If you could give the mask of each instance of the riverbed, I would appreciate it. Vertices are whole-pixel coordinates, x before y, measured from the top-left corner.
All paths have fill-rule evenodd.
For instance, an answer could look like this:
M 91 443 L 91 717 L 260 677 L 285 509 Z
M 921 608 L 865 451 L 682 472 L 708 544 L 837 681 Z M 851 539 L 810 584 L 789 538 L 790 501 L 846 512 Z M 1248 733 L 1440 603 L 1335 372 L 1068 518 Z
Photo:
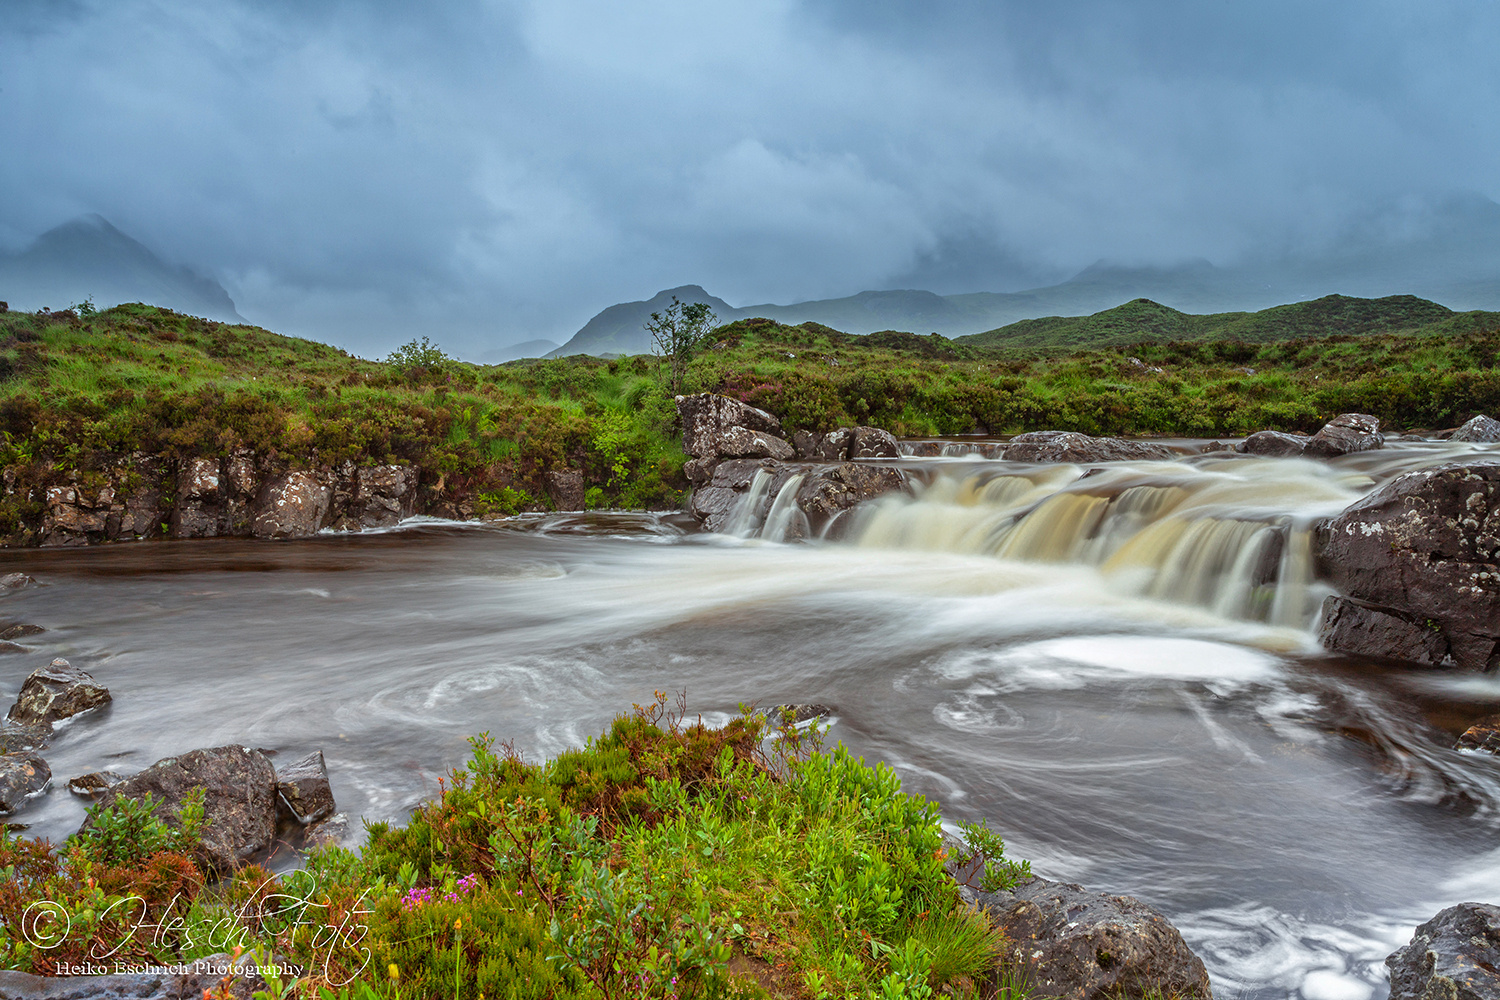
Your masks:
M 1140 897 L 1165 912 L 1207 964 L 1218 996 L 1364 1000 L 1385 994 L 1383 960 L 1424 918 L 1459 900 L 1500 901 L 1500 761 L 1451 749 L 1456 733 L 1500 704 L 1495 678 L 1401 669 L 1322 653 L 1311 630 L 1322 590 L 1306 557 L 1306 528 L 1399 472 L 1485 450 L 1416 441 L 1328 462 L 1202 454 L 1171 462 L 1122 463 L 1087 479 L 1077 466 L 1017 466 L 953 449 L 947 457 L 903 460 L 920 494 L 851 514 L 823 539 L 785 544 L 746 524 L 738 537 L 698 534 L 681 515 L 610 513 L 532 515 L 478 526 L 417 519 L 393 530 L 279 542 L 207 540 L 0 553 L 0 571 L 30 573 L 40 584 L 2 598 L 0 620 L 46 627 L 0 661 L 0 692 L 10 701 L 27 672 L 59 655 L 92 672 L 114 693 L 113 705 L 62 728 L 47 754 L 55 785 L 16 819 L 58 840 L 77 827 L 85 805 L 62 787 L 67 777 L 106 767 L 128 773 L 184 749 L 238 742 L 277 751 L 281 760 L 322 748 L 340 807 L 353 819 L 401 821 L 467 753 L 466 737 L 487 731 L 537 760 L 580 743 L 656 690 L 685 694 L 690 713 L 720 723 L 744 705 L 815 701 L 836 707 L 830 737 L 897 768 L 907 789 L 936 799 L 950 822 L 985 818 L 1039 874 Z

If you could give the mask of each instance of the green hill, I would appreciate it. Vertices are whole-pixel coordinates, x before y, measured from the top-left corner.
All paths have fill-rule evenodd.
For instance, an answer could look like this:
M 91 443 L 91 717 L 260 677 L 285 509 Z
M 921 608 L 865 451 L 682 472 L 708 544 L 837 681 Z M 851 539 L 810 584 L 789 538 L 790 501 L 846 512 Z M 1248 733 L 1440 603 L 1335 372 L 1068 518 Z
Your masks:
M 1458 314 L 1439 304 L 1407 294 L 1375 299 L 1330 295 L 1315 300 L 1274 307 L 1251 313 L 1188 314 L 1143 298 L 1085 317 L 1048 317 L 1024 320 L 987 332 L 956 338 L 955 343 L 991 351 L 1053 353 L 1151 342 L 1233 340 L 1259 343 L 1340 335 L 1403 334 L 1456 334 L 1497 325 L 1500 313 L 1476 311 Z

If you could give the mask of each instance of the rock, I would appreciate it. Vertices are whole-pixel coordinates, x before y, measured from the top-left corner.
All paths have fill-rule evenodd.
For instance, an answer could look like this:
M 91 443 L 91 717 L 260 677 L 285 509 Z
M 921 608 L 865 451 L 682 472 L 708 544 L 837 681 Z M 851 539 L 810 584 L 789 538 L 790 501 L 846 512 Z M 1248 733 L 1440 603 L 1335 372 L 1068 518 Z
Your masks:
M 882 458 L 899 458 L 901 453 L 898 442 L 890 433 L 882 429 L 864 426 L 854 427 L 848 456 L 851 460 Z
M 12 592 L 36 585 L 34 578 L 23 573 L 16 572 L 0 576 L 0 592 Z
M 322 751 L 318 750 L 276 772 L 279 808 L 286 817 L 305 826 L 331 815 L 336 808 Z
M 848 460 L 854 435 L 854 428 L 840 428 L 825 434 L 813 450 L 812 457 L 815 461 L 830 462 L 840 462 Z
M 684 466 L 684 475 L 694 487 L 703 486 L 711 481 L 716 466 L 719 460 L 715 458 L 694 458 L 688 460 Z
M 970 891 L 1006 937 L 1008 952 L 1000 959 L 1028 968 L 1035 995 L 1068 1000 L 1113 1000 L 1118 996 L 1139 997 L 1151 995 L 1211 1000 L 1212 992 L 1204 963 L 1189 949 L 1178 931 L 1157 911 L 1133 897 L 1108 895 L 1087 891 L 1080 886 L 1031 877 L 1011 891 L 992 893 Z
M 586 491 L 582 470 L 568 468 L 548 471 L 544 477 L 547 491 L 557 511 L 580 511 L 584 509 Z M 693 476 L 689 475 L 690 482 Z
M 1005 448 L 1004 456 L 1007 461 L 1088 463 L 1113 461 L 1169 459 L 1174 457 L 1174 453 L 1164 446 L 1115 438 L 1098 438 L 1075 432 L 1053 431 L 1039 431 L 1022 434 L 1012 438 Z
M 89 798 L 96 798 L 105 791 L 115 786 L 125 779 L 124 775 L 108 771 L 99 771 L 78 776 L 71 779 L 67 782 L 67 788 L 72 793 Z
M 940 457 L 943 452 L 942 442 L 932 441 L 912 443 L 909 454 L 914 457 Z
M 1454 749 L 1468 751 L 1481 751 L 1493 754 L 1500 753 L 1500 715 L 1491 715 L 1483 718 L 1467 729 L 1456 741 Z
M 196 959 L 180 971 L 156 972 L 127 972 L 97 975 L 40 976 L 13 970 L 0 971 L 0 1000 L 195 1000 L 209 995 L 237 1000 L 250 1000 L 257 991 L 267 996 L 268 986 L 247 955 L 236 960 L 227 952 Z M 77 966 L 109 969 L 115 967 L 114 960 L 83 960 Z M 224 981 L 232 974 L 226 993 L 219 992 Z M 294 977 L 282 975 L 283 982 Z
M 293 471 L 277 477 L 267 483 L 257 501 L 251 527 L 255 536 L 265 538 L 282 538 L 306 536 L 316 533 L 322 526 L 330 505 L 331 486 L 314 473 L 306 471 Z
M 1367 414 L 1348 413 L 1337 416 L 1326 424 L 1307 442 L 1304 453 L 1311 456 L 1329 457 L 1381 448 L 1385 439 L 1378 431 L 1380 419 Z
M 0 753 L 13 753 L 19 751 L 45 748 L 50 741 L 51 733 L 50 724 L 26 725 L 7 719 L 0 723 Z
M 0 655 L 18 653 L 23 653 L 32 652 L 26 647 L 12 642 L 4 641 L 0 641 Z
M 1245 440 L 1235 447 L 1236 452 L 1274 457 L 1289 457 L 1303 454 L 1311 438 L 1307 435 L 1269 430 L 1262 430 L 1249 435 Z
M 816 450 L 822 441 L 823 435 L 805 430 L 798 430 L 793 435 L 791 441 L 797 458 L 804 460 L 812 460 L 815 456 Z
M 347 836 L 349 824 L 347 814 L 337 813 L 307 826 L 303 832 L 302 845 L 305 850 L 310 850 L 324 846 L 340 846 Z
M 170 519 L 172 536 L 176 538 L 216 537 L 226 533 L 228 526 L 222 502 L 227 491 L 221 492 L 221 471 L 218 459 L 192 458 L 183 463 L 178 470 L 177 483 L 177 501 Z
M 266 854 L 274 841 L 277 818 L 275 769 L 264 753 L 244 746 L 234 745 L 197 750 L 161 760 L 146 769 L 114 785 L 99 797 L 105 806 L 121 798 L 139 799 L 150 793 L 157 802 L 154 815 L 175 826 L 177 811 L 184 796 L 199 785 L 206 790 L 203 847 L 205 861 L 216 871 L 225 872 Z
M 718 454 L 729 458 L 766 457 L 784 461 L 794 458 L 796 452 L 791 445 L 779 437 L 765 432 L 757 432 L 744 427 L 737 426 L 724 429 L 719 436 L 717 442 Z
M 731 455 L 721 448 L 721 440 L 724 433 L 734 428 L 782 437 L 781 423 L 772 415 L 735 399 L 711 393 L 701 393 L 696 395 L 676 397 L 677 409 L 682 422 L 683 448 L 689 455 L 702 458 Z
M 709 485 L 693 492 L 689 509 L 709 531 L 718 531 L 723 527 L 763 464 L 769 469 L 776 469 L 780 464 L 770 460 L 739 459 L 721 462 L 714 469 Z
M 87 672 L 70 664 L 66 659 L 54 659 L 49 665 L 33 671 L 23 683 L 16 702 L 9 711 L 8 718 L 25 725 L 48 725 L 103 706 L 111 701 L 111 694 Z
M 806 515 L 813 530 L 818 531 L 837 515 L 867 500 L 893 492 L 909 492 L 909 487 L 902 473 L 897 469 L 885 466 L 874 466 L 845 463 L 832 468 L 818 470 L 809 475 L 798 490 L 797 503 Z
M 1339 605 L 1337 615 L 1325 614 L 1324 644 L 1331 649 L 1358 654 L 1393 655 L 1379 643 L 1400 637 L 1398 648 L 1418 663 L 1447 662 L 1472 671 L 1500 668 L 1500 461 L 1451 464 L 1409 473 L 1383 486 L 1315 529 L 1314 548 L 1321 575 L 1363 608 L 1358 611 Z M 1389 618 L 1434 633 L 1430 642 Z
M 7 641 L 42 633 L 46 631 L 43 627 L 30 624 L 15 624 L 0 630 L 0 640 Z
M 1417 928 L 1410 942 L 1386 958 L 1385 963 L 1390 971 L 1390 1000 L 1493 1000 L 1500 995 L 1500 907 L 1483 903 L 1465 902 L 1445 909 Z
M 1449 441 L 1483 443 L 1500 442 L 1500 421 L 1481 414 L 1475 416 L 1455 430 L 1448 438 Z
M 359 527 L 370 528 L 392 526 L 414 515 L 419 472 L 416 466 L 390 465 L 359 467 L 354 476 L 356 488 L 354 498 L 343 516 Z M 577 473 L 580 497 L 582 489 L 581 473 Z M 581 501 L 578 507 L 564 509 L 581 509 Z
M 774 725 L 786 722 L 794 725 L 809 721 L 828 717 L 836 713 L 836 709 L 828 705 L 794 703 L 775 706 L 767 712 L 768 719 Z
M 45 790 L 51 779 L 51 771 L 46 762 L 34 752 L 25 751 L 0 755 L 0 814 L 10 814 L 21 808 L 27 800 Z
M 1415 664 L 1437 667 L 1453 665 L 1447 640 L 1437 628 L 1425 622 L 1389 609 L 1376 607 L 1336 595 L 1324 599 L 1318 632 L 1326 648 L 1406 661 Z

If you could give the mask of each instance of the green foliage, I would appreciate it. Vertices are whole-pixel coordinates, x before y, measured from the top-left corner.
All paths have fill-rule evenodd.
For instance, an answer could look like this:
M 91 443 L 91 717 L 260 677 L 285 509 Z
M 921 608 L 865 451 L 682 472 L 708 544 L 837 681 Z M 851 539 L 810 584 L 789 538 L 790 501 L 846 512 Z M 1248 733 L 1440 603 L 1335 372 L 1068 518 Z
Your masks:
M 433 343 L 424 335 L 419 339 L 415 339 L 397 348 L 386 359 L 387 363 L 405 370 L 440 368 L 452 360 L 439 346 Z
M 108 805 L 100 804 L 88 809 L 86 826 L 71 838 L 71 843 L 92 860 L 105 865 L 132 864 L 159 852 L 191 853 L 199 843 L 204 822 L 205 789 L 198 787 L 185 794 L 174 825 L 167 823 L 155 814 L 160 805 L 149 792 L 142 799 L 118 798 Z
M 513 516 L 523 510 L 532 508 L 536 503 L 535 499 L 523 491 L 519 491 L 507 486 L 499 490 L 480 493 L 475 501 L 476 513 L 481 517 Z
M 708 337 L 717 323 L 717 318 L 706 303 L 683 304 L 674 296 L 670 305 L 662 312 L 653 312 L 644 327 L 650 335 L 658 355 L 668 359 L 670 367 L 670 388 L 673 393 L 677 392 L 681 383 L 682 375 L 700 344 Z
M 979 823 L 959 823 L 964 836 L 964 846 L 956 860 L 961 867 L 977 861 L 981 875 L 978 888 L 986 892 L 996 892 L 1010 889 L 1031 875 L 1028 861 L 1016 862 L 1005 857 L 1005 847 L 1002 838 L 990 830 L 987 820 Z

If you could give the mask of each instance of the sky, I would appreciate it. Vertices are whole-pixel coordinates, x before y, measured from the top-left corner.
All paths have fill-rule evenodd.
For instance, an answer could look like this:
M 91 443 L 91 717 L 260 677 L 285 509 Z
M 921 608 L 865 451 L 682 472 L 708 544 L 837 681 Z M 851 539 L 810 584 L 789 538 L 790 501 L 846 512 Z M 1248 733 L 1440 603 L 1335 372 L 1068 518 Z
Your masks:
M 561 342 L 603 307 L 693 282 L 737 306 L 848 295 L 870 287 L 1002 292 L 1058 281 L 1099 260 L 1152 265 L 1203 257 L 1222 265 L 1421 228 L 1424 207 L 1458 193 L 1500 199 L 1500 3 L 1495 0 L 988 0 L 637 0 L 451 0 L 433 5 L 384 0 L 4 0 L 0 54 L 0 249 L 18 250 L 48 227 L 95 212 L 167 258 L 219 279 L 251 321 L 375 354 L 420 333 L 465 352 L 541 337 Z

